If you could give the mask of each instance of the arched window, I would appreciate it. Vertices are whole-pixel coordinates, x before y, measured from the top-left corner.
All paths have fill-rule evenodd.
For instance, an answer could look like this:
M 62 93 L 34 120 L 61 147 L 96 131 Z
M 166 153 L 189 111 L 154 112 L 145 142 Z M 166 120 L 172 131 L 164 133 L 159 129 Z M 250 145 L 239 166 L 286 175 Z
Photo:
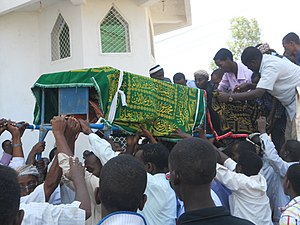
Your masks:
M 102 21 L 100 25 L 101 45 L 102 53 L 124 53 L 129 52 L 131 51 L 130 47 L 129 30 L 129 26 L 127 22 L 113 6 L 109 11 L 105 18 Z
M 61 14 L 59 14 L 55 24 L 51 32 L 51 55 L 52 61 L 54 61 L 65 58 L 70 57 L 70 40 L 69 27 L 65 20 L 64 19 Z

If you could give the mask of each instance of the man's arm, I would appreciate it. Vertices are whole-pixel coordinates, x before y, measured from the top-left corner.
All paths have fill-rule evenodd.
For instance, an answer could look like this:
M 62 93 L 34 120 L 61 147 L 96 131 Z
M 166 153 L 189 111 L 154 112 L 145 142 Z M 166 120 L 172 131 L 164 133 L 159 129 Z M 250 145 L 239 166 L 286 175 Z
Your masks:
M 260 117 L 257 121 L 258 130 L 261 134 L 260 137 L 262 148 L 265 154 L 266 159 L 268 159 L 270 163 L 273 168 L 281 177 L 285 176 L 287 171 L 290 164 L 282 159 L 278 154 L 277 150 L 276 150 L 275 146 L 266 132 L 266 118 L 264 117 Z
M 29 154 L 26 161 L 26 164 L 32 165 L 36 162 L 35 161 L 36 154 L 41 153 L 44 151 L 45 147 L 45 141 L 41 141 L 43 142 L 39 142 L 32 147 L 32 149 Z
M 45 201 L 48 202 L 50 198 L 50 197 L 59 184 L 61 179 L 62 173 L 62 169 L 58 166 L 58 162 L 57 155 L 56 155 L 53 160 L 53 162 L 50 168 L 44 183 L 44 185 Z
M 88 219 L 91 215 L 91 203 L 85 181 L 85 169 L 79 161 L 77 157 L 76 157 L 74 161 L 73 158 L 69 158 L 70 171 L 69 172 L 69 173 L 65 175 L 72 181 L 75 187 L 75 191 L 76 195 L 75 196 L 75 200 L 81 202 L 80 207 L 80 208 L 85 210 L 86 214 L 86 219 Z
M 109 160 L 114 157 L 118 155 L 116 152 L 114 152 L 112 148 L 110 143 L 105 140 L 101 138 L 97 135 L 93 133 L 89 126 L 88 122 L 83 120 L 79 120 L 80 126 L 81 124 L 81 129 L 84 134 L 88 135 L 90 145 L 91 145 L 93 153 L 100 159 L 102 165 L 103 165 Z
M 218 97 L 217 97 L 220 102 L 229 102 L 229 97 L 232 97 L 233 101 L 234 101 L 253 100 L 258 98 L 262 97 L 266 90 L 261 88 L 257 88 L 255 89 L 247 92 L 237 93 L 230 93 L 219 92 Z

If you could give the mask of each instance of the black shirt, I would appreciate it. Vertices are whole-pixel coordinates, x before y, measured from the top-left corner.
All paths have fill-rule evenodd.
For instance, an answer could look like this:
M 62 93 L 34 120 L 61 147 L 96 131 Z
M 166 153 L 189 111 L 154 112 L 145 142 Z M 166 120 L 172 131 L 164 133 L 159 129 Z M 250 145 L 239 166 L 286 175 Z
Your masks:
M 210 225 L 254 225 L 253 223 L 247 220 L 236 217 L 230 215 L 229 211 L 224 207 L 210 207 L 212 208 L 208 208 L 187 212 L 181 215 L 178 221 L 178 225 Z

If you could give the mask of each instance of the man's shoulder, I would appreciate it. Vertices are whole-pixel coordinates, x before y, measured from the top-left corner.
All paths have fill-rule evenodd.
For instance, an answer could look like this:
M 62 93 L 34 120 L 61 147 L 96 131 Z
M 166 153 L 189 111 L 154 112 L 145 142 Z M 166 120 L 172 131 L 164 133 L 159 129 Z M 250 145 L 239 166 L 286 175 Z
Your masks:
M 222 207 L 210 207 L 212 208 L 208 208 L 197 210 L 192 211 L 184 213 L 179 219 L 178 224 L 181 225 L 203 225 L 201 224 L 210 225 L 220 225 L 224 224 L 239 225 L 253 225 L 253 223 L 249 221 L 236 217 L 230 215 L 229 211 L 226 208 Z

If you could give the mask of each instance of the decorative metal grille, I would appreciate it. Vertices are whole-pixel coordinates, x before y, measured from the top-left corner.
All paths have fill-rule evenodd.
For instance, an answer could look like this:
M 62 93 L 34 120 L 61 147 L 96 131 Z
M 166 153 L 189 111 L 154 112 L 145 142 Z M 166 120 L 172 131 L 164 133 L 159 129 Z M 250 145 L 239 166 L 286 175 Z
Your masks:
M 70 39 L 69 28 L 66 22 L 60 13 L 53 28 L 51 32 L 51 51 L 52 61 L 54 61 L 65 58 L 70 57 Z
M 114 7 L 112 7 L 109 12 L 103 20 L 100 25 L 101 43 L 102 53 L 119 53 L 130 52 L 130 50 L 129 26 L 127 22 Z
M 114 142 L 118 142 L 123 150 L 126 150 L 127 145 L 126 136 L 110 136 L 110 137 L 113 141 Z

